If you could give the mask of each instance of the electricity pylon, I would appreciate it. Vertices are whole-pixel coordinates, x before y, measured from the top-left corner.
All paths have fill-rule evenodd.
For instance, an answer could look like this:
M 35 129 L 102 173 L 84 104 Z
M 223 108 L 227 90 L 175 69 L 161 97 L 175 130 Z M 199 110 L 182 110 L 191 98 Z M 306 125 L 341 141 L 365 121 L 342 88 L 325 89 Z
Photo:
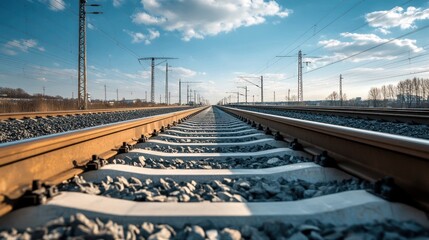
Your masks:
M 301 50 L 299 50 L 298 55 L 298 102 L 302 102 L 303 100 L 303 75 L 302 73 L 303 63 L 305 63 L 307 67 L 309 63 L 311 63 L 312 62 L 308 61 L 303 62 L 303 55 Z M 275 56 L 278 57 L 296 57 L 294 56 Z M 320 57 L 308 56 L 306 57 L 309 58 L 318 58 Z
M 86 6 L 97 7 L 101 5 L 97 4 L 86 4 L 87 0 L 80 0 L 79 5 L 79 25 L 78 58 L 78 109 L 87 109 L 88 100 L 87 87 L 87 70 L 86 72 L 87 67 L 86 48 L 86 14 L 101 14 L 102 12 L 86 12 Z
M 178 58 L 166 57 L 145 57 L 141 58 L 138 58 L 139 62 L 145 60 L 151 60 L 151 103 L 154 103 L 155 101 L 155 82 L 154 73 L 154 69 L 156 65 L 155 64 L 155 60 L 163 60 L 176 59 Z

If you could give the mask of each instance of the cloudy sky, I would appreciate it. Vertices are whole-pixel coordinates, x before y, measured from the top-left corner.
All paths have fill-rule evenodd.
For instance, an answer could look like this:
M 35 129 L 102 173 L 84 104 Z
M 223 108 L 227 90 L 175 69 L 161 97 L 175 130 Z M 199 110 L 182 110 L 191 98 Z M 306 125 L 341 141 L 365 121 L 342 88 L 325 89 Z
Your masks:
M 248 86 L 249 101 L 260 98 L 258 88 L 239 78 L 246 75 L 247 80 L 258 83 L 257 77 L 263 75 L 265 80 L 264 100 L 272 101 L 276 91 L 276 101 L 285 100 L 289 88 L 292 96 L 297 94 L 297 53 L 301 49 L 304 55 L 304 100 L 323 99 L 333 91 L 338 91 L 339 74 L 343 75 L 343 91 L 348 98 L 361 97 L 366 98 L 370 87 L 393 83 L 413 76 L 429 78 L 429 1 L 423 0 L 324 0 L 284 0 L 280 1 L 266 0 L 92 0 L 87 4 L 96 3 L 102 7 L 87 7 L 87 11 L 103 11 L 102 15 L 87 15 L 87 30 L 88 90 L 93 98 L 104 99 L 104 85 L 106 85 L 108 99 L 115 99 L 118 88 L 120 98 L 145 98 L 145 93 L 150 94 L 150 64 L 146 61 L 138 62 L 139 57 L 174 57 L 179 59 L 169 61 L 170 66 L 169 77 L 172 102 L 178 102 L 178 80 L 201 82 L 190 86 L 213 104 L 236 91 L 245 92 L 239 87 Z M 31 93 L 41 93 L 44 86 L 47 94 L 68 97 L 77 96 L 78 8 L 78 0 L 17 0 L 13 1 L 0 1 L 0 87 L 22 88 Z M 164 101 L 165 75 L 165 64 L 160 61 L 155 72 L 155 99 Z M 182 97 L 187 93 L 183 88 Z

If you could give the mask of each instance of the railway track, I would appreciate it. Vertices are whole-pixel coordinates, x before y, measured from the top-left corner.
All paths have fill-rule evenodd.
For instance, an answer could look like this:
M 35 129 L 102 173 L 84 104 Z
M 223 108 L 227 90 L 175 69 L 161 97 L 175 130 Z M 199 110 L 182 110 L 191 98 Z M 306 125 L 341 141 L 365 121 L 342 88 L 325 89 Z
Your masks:
M 152 109 L 158 109 L 169 108 L 172 106 L 166 106 L 164 107 L 149 107 L 131 108 L 99 109 L 79 110 L 57 111 L 33 112 L 6 113 L 0 113 L 0 121 L 10 120 L 38 118 L 54 117 L 69 116 L 82 115 L 95 114 L 104 113 L 119 112 L 134 111 Z M 176 107 L 184 109 L 188 107 L 174 106 Z
M 427 178 L 429 149 L 429 141 L 317 123 L 226 107 L 192 109 L 128 122 L 128 126 L 118 124 L 80 132 L 78 136 L 71 134 L 65 138 L 46 138 L 45 142 L 36 140 L 29 146 L 10 143 L 0 147 L 1 179 L 0 190 L 3 194 L 3 213 L 9 212 L 0 219 L 0 236 L 51 236 L 55 237 L 74 236 L 93 236 L 106 238 L 191 239 L 264 239 L 287 238 L 298 239 L 387 238 L 429 237 L 429 222 L 425 213 L 428 209 L 429 183 Z M 35 203 L 43 197 L 52 199 L 40 205 L 17 208 L 20 203 Z M 50 185 L 59 183 L 60 195 Z M 21 195 L 28 190 L 18 202 L 10 201 Z M 22 188 L 31 184 L 33 189 Z M 383 181 L 375 181 L 387 176 Z
M 378 120 L 396 122 L 400 122 L 416 124 L 424 124 L 429 125 L 429 111 L 425 109 L 401 109 L 395 108 L 391 109 L 387 108 L 362 108 L 340 107 L 328 107 L 306 106 L 289 106 L 267 105 L 231 105 L 231 106 L 254 109 L 262 109 L 278 111 L 286 111 L 307 113 L 339 116 L 356 118 Z

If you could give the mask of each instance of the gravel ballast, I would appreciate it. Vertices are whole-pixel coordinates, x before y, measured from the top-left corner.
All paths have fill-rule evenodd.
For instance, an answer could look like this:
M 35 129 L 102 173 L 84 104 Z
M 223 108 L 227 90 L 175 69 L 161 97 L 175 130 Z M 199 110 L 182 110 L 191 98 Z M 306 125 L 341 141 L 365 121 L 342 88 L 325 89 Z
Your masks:
M 110 220 L 95 218 L 97 219 L 91 219 L 81 213 L 52 220 L 42 227 L 32 229 L 18 230 L 14 229 L 0 230 L 0 239 L 117 239 L 185 239 L 202 240 L 206 239 L 210 240 L 221 239 L 235 240 L 246 239 L 291 239 L 295 240 L 320 239 L 336 240 L 343 239 L 396 239 L 400 240 L 411 239 L 429 239 L 429 230 L 424 228 L 420 224 L 410 221 L 401 222 L 393 220 L 389 220 L 382 222 L 374 222 L 350 226 L 342 224 L 335 225 L 331 224 L 324 224 L 315 220 L 308 220 L 301 224 L 293 225 L 289 223 L 279 222 L 265 222 L 258 226 L 242 225 L 244 226 L 231 226 L 220 228 L 210 221 L 203 222 L 197 225 L 185 224 L 180 228 L 175 228 L 166 224 L 155 224 L 148 222 L 143 222 L 140 224 L 126 224 L 122 225 Z
M 244 142 L 257 140 L 259 138 L 253 137 L 246 137 L 235 139 L 192 139 L 176 138 L 172 138 L 161 136 L 158 137 L 153 139 L 158 139 L 162 140 L 166 142 L 179 143 L 231 143 Z
M 388 133 L 392 134 L 405 136 L 418 138 L 429 139 L 429 125 L 410 124 L 404 123 L 373 120 L 362 119 L 338 116 L 322 114 L 316 114 L 297 112 L 293 111 L 279 110 L 266 109 L 247 107 L 234 107 L 240 109 L 264 113 L 300 119 L 319 122 L 330 124 L 343 126 L 367 130 Z
M 142 149 L 148 150 L 165 152 L 170 153 L 224 153 L 239 152 L 243 153 L 248 152 L 254 152 L 272 149 L 276 148 L 277 147 L 267 144 L 263 144 L 265 145 L 242 146 L 215 147 L 186 147 L 178 146 L 180 147 L 172 146 L 156 145 L 152 147 L 146 147 Z
M 115 112 L 68 116 L 41 118 L 5 121 L 0 121 L 0 129 L 3 129 L 0 133 L 0 143 L 10 142 L 25 139 L 75 130 L 124 121 L 141 118 L 168 113 L 184 110 L 184 108 L 171 107 L 171 108 L 150 109 Z
M 241 169 L 255 169 L 275 167 L 304 162 L 311 162 L 311 160 L 303 157 L 286 155 L 269 157 L 229 157 L 222 159 L 205 158 L 197 160 L 184 160 L 179 158 L 167 159 L 159 158 L 155 159 L 148 157 L 140 156 L 136 158 L 132 157 L 128 157 L 125 153 L 125 155 L 118 155 L 109 163 L 116 164 L 125 164 L 140 167 L 160 169 Z
M 354 179 L 327 182 L 311 183 L 301 180 L 295 180 L 289 181 L 281 177 L 275 180 L 266 179 L 261 177 L 241 178 L 217 180 L 202 182 L 191 181 L 187 182 L 177 182 L 168 178 L 162 178 L 158 181 L 153 181 L 150 179 L 145 179 L 118 177 L 113 178 L 108 176 L 100 182 L 88 182 L 81 176 L 77 176 L 69 182 L 61 184 L 59 188 L 62 191 L 82 192 L 90 194 L 99 195 L 128 200 L 152 202 L 200 202 L 204 201 L 217 202 L 256 202 L 279 201 L 292 201 L 316 197 L 346 191 L 366 189 L 373 188 L 370 183 L 362 180 Z

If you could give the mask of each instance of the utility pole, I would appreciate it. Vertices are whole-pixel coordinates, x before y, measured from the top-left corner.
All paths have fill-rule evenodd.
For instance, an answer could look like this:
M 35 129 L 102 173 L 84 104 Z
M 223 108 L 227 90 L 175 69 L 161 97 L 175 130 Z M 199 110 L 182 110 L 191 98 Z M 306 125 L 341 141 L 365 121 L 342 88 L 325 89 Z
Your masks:
M 340 88 L 340 106 L 343 106 L 343 101 L 342 86 L 342 82 L 343 78 L 341 73 L 340 76 L 340 81 L 339 79 Z
M 145 91 L 145 101 L 148 102 L 147 99 L 148 101 L 147 96 L 147 91 Z
M 288 93 L 287 98 L 289 104 L 290 98 L 290 89 L 288 89 Z
M 168 105 L 172 104 L 171 103 L 171 92 L 168 92 Z
M 303 54 L 301 50 L 299 50 L 298 55 L 298 102 L 302 102 L 303 100 L 303 76 L 302 72 L 303 66 L 303 56 L 306 54 Z M 294 56 L 275 56 L 278 57 L 296 57 Z M 310 63 L 312 63 L 308 61 L 304 62 L 308 67 L 309 62 Z M 320 58 L 318 57 L 313 57 L 307 56 L 307 58 Z
M 155 101 L 155 78 L 154 74 L 155 66 L 158 65 L 158 64 L 155 65 L 155 61 L 158 60 L 165 60 L 172 59 L 176 59 L 178 58 L 164 57 L 144 57 L 142 58 L 138 58 L 139 62 L 145 60 L 150 60 L 151 62 L 151 102 L 154 103 Z
M 302 52 L 303 51 L 299 50 L 298 55 L 298 102 L 302 102 L 303 100 L 303 88 L 302 71 Z
M 172 70 L 169 70 L 169 66 L 167 61 L 166 63 L 166 76 L 165 80 L 166 78 L 165 87 L 165 102 L 167 105 L 170 104 L 168 100 L 168 92 L 169 94 L 168 87 L 168 72 Z M 171 68 L 171 65 L 170 66 Z
M 119 101 L 119 99 L 118 88 L 116 89 L 117 101 L 118 103 Z
M 263 77 L 262 74 L 260 78 L 261 78 L 260 82 L 261 80 L 261 103 L 263 103 Z
M 225 92 L 228 93 L 237 94 L 237 104 L 239 104 L 239 97 L 240 93 L 238 91 L 236 92 Z M 229 97 L 231 97 L 230 95 Z
M 106 84 L 104 84 L 104 101 L 107 102 L 107 97 Z
M 192 89 L 190 89 L 188 84 L 188 89 L 189 89 L 188 92 L 187 96 L 188 102 L 189 104 L 192 100 Z
M 245 90 L 245 101 L 246 105 L 248 101 L 247 98 L 248 100 L 247 96 L 248 90 L 247 91 L 247 86 L 242 87 L 240 86 L 236 88 L 241 88 Z
M 185 81 L 183 81 L 179 80 L 179 102 L 181 105 L 181 85 L 182 83 L 186 83 L 187 85 L 187 104 L 189 103 L 190 99 L 190 95 L 189 84 L 196 83 L 203 83 L 201 82 Z
M 43 95 L 42 95 L 44 98 L 45 94 L 45 86 L 43 86 L 42 90 L 43 88 Z
M 74 99 L 74 92 L 72 90 L 72 99 Z
M 86 67 L 87 69 L 86 47 L 86 14 L 100 14 L 103 12 L 88 12 L 85 10 L 86 6 L 90 6 L 97 7 L 101 5 L 97 4 L 86 4 L 87 0 L 79 0 L 79 35 L 78 48 L 79 46 L 78 53 L 78 109 L 87 109 L 88 98 L 87 93 L 87 74 Z
M 194 103 L 195 105 L 197 101 L 196 96 L 196 92 L 198 91 L 194 90 Z
M 259 79 L 259 77 L 251 76 L 238 76 L 239 79 L 240 77 L 240 79 L 252 84 L 253 85 L 261 89 L 261 104 L 263 101 L 263 77 L 261 74 L 260 79 L 260 85 L 256 84 L 251 81 L 250 81 L 246 78 L 255 78 Z
M 181 79 L 179 79 L 179 105 L 182 105 L 181 98 Z

